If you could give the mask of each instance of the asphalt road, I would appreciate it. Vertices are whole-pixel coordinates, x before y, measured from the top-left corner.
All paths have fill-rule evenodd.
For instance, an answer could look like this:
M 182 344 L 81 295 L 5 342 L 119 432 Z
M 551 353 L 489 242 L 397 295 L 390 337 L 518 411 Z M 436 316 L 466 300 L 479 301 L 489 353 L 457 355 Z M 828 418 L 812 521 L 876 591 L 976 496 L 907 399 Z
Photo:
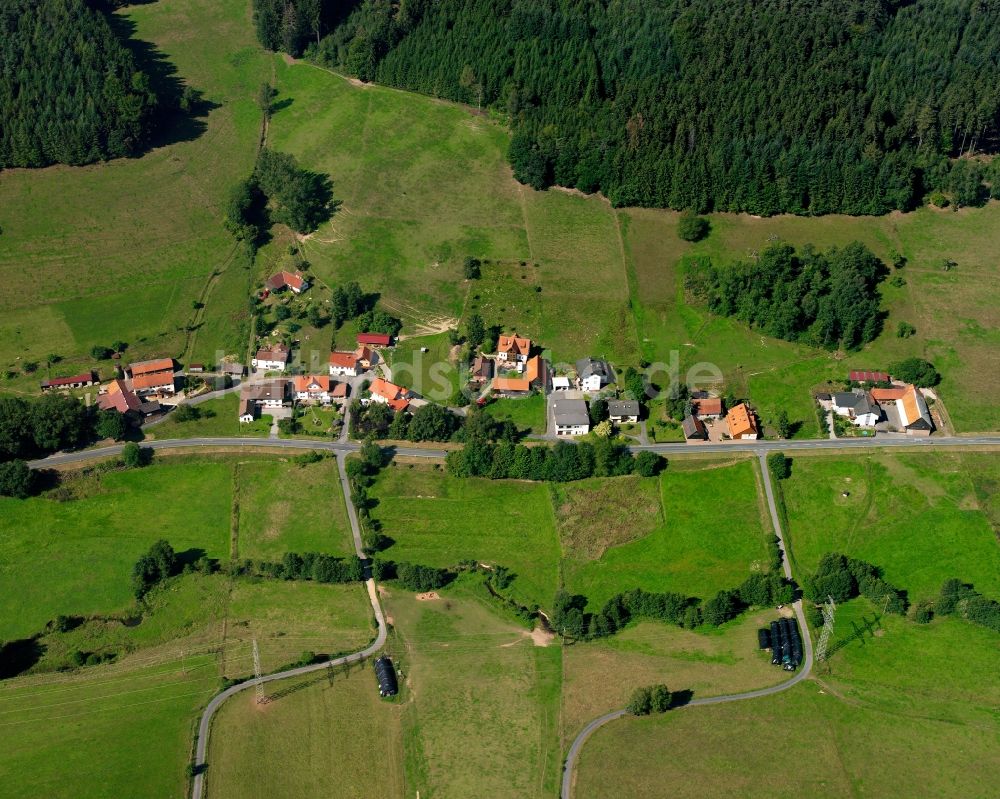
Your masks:
M 675 454 L 747 452 L 755 453 L 808 451 L 828 449 L 842 450 L 884 448 L 932 449 L 954 447 L 1000 447 L 1000 435 L 982 435 L 967 437 L 890 438 L 886 437 L 794 440 L 737 441 L 723 443 L 690 445 L 683 443 L 632 445 L 629 450 L 636 452 L 646 450 L 665 455 Z M 340 454 L 360 450 L 360 444 L 346 440 L 330 441 L 315 441 L 303 439 L 284 439 L 215 437 L 149 441 L 140 444 L 155 451 L 201 447 L 246 449 L 254 447 L 328 451 Z M 43 468 L 69 464 L 119 455 L 124 445 L 117 444 L 109 446 L 55 454 L 28 463 L 31 468 Z M 397 455 L 443 459 L 447 453 L 445 449 L 390 446 L 386 448 Z
M 789 689 L 809 676 L 813 663 L 813 657 L 811 639 L 800 599 L 793 606 L 803 640 L 803 662 L 792 678 L 777 685 L 745 692 L 694 699 L 677 709 L 719 704 L 770 696 Z M 626 715 L 627 710 L 621 709 L 596 718 L 585 726 L 573 741 L 568 751 L 564 765 L 561 790 L 561 799 L 571 799 L 574 771 L 579 754 L 585 742 L 599 728 Z M 766 462 L 766 452 L 761 451 L 758 455 L 762 472 L 766 498 L 774 530 L 779 540 L 784 573 L 787 579 L 792 579 L 792 571 L 774 498 L 772 484 Z

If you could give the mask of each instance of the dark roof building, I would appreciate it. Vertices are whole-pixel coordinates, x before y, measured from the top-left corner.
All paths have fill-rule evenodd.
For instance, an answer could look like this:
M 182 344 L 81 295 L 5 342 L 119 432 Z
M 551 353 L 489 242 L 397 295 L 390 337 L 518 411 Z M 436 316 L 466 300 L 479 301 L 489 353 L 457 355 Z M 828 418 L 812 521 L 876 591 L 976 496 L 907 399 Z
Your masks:
M 374 667 L 379 685 L 379 694 L 384 697 L 397 695 L 398 691 L 398 687 L 397 676 L 393 664 L 389 657 L 382 656 L 375 660 Z
M 686 439 L 691 440 L 705 440 L 707 437 L 707 432 L 704 424 L 701 419 L 696 416 L 688 415 L 682 421 L 682 428 Z
M 601 386 L 609 384 L 614 382 L 614 374 L 610 366 L 606 361 L 592 358 L 584 358 L 577 361 L 575 365 L 578 376 L 581 382 L 587 383 L 595 378 L 598 380 Z
M 634 400 L 608 400 L 607 405 L 609 416 L 612 420 L 627 419 L 638 420 L 640 412 L 640 406 L 638 401 Z

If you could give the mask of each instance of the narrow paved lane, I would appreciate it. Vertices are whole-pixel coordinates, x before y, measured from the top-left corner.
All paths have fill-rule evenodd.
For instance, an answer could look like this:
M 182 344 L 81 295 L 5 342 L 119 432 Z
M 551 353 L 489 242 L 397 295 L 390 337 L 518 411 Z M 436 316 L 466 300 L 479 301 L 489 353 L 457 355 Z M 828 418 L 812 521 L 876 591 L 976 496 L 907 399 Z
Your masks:
M 793 605 L 803 640 L 803 663 L 792 678 L 777 685 L 745 692 L 694 699 L 679 709 L 733 702 L 770 696 L 786 690 L 807 678 L 811 671 L 813 660 L 811 639 L 800 599 Z M 599 728 L 626 715 L 627 711 L 622 709 L 606 714 L 588 723 L 575 738 L 568 751 L 564 766 L 561 790 L 561 799 L 571 799 L 575 766 L 584 743 Z M 769 512 L 782 555 L 785 578 L 792 579 L 791 567 L 774 497 L 772 484 L 766 463 L 766 453 L 760 452 L 759 459 Z

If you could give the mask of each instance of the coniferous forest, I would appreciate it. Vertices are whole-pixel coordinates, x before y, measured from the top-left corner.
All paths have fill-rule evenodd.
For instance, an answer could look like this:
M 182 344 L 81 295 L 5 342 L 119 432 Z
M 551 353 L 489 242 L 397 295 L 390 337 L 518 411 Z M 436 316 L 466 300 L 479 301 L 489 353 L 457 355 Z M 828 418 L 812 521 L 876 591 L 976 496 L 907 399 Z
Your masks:
M 307 55 L 368 80 L 494 109 L 510 117 L 513 135 L 509 156 L 516 178 L 538 188 L 553 184 L 603 191 L 614 204 L 751 212 L 878 214 L 915 205 L 930 191 L 946 192 L 956 204 L 975 203 L 985 195 L 980 165 L 966 157 L 996 151 L 1000 124 L 1000 4 L 994 0 L 402 0 L 357 0 L 353 3 L 312 0 L 256 0 L 258 32 L 265 45 Z
M 133 154 L 143 146 L 157 101 L 147 76 L 136 68 L 132 55 L 116 37 L 102 13 L 83 0 L 0 0 L 0 167 L 39 167 L 54 163 L 81 164 Z

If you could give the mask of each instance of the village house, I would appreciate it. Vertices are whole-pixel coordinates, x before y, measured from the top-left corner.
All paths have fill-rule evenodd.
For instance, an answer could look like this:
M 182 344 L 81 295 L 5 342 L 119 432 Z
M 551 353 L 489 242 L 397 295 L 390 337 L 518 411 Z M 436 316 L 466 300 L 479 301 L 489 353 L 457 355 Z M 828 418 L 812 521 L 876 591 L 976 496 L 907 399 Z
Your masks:
M 259 410 L 286 407 L 291 405 L 290 390 L 291 381 L 284 379 L 278 379 L 248 385 L 243 388 L 240 395 L 239 418 L 241 422 L 252 422 Z
M 752 409 L 745 403 L 740 403 L 730 409 L 726 416 L 726 421 L 730 437 L 734 440 L 746 439 L 751 440 L 756 440 L 759 434 L 756 420 Z
M 304 276 L 297 272 L 293 273 L 284 270 L 271 275 L 267 280 L 265 284 L 265 288 L 272 292 L 279 292 L 289 288 L 295 294 L 302 293 L 310 287 Z
M 381 378 L 376 378 L 369 387 L 370 401 L 386 404 L 394 411 L 405 411 L 409 404 L 409 393 L 408 389 L 393 384 Z
M 631 423 L 635 423 L 639 422 L 640 408 L 639 402 L 635 400 L 609 400 L 607 405 L 610 421 L 616 424 Z
M 883 389 L 875 388 L 871 390 L 872 397 L 884 407 L 891 407 L 898 419 L 898 426 L 909 435 L 916 436 L 929 436 L 934 427 L 926 401 L 920 391 L 914 385 L 906 385 Z M 889 417 L 888 409 L 885 416 Z
M 858 390 L 850 392 L 836 392 L 832 398 L 832 409 L 839 416 L 849 418 L 854 425 L 861 427 L 873 427 L 881 417 L 881 411 L 878 404 L 869 392 Z
M 161 412 L 161 405 L 155 400 L 145 401 L 137 396 L 135 392 L 127 388 L 126 383 L 120 379 L 116 379 L 109 384 L 98 397 L 97 401 L 98 407 L 102 410 L 115 410 L 135 421 L 140 421 L 146 417 Z
M 476 383 L 481 385 L 492 379 L 494 372 L 494 363 L 492 359 L 484 358 L 481 354 L 473 360 L 470 370 L 470 382 Z
M 610 366 L 606 361 L 592 358 L 585 358 L 576 361 L 576 370 L 581 390 L 589 391 L 598 391 L 605 386 L 614 383 L 614 374 Z
M 557 399 L 552 402 L 552 410 L 556 436 L 575 436 L 588 434 L 590 427 L 590 421 L 586 401 L 577 399 Z
M 709 418 L 714 419 L 721 418 L 723 414 L 723 402 L 721 398 L 717 397 L 712 397 L 704 392 L 693 392 L 690 400 L 692 415 L 702 419 Z
M 131 389 L 138 395 L 173 395 L 176 391 L 173 372 L 154 372 L 144 374 L 134 375 L 131 379 Z
M 383 347 L 387 347 L 391 345 L 392 338 L 389 334 L 377 333 L 363 332 L 357 334 L 356 339 L 357 344 L 376 348 Z
M 95 373 L 92 371 L 74 376 L 55 378 L 47 380 L 41 383 L 41 389 L 43 392 L 51 390 L 65 390 L 79 388 L 94 385 L 97 381 Z
M 510 336 L 499 335 L 497 346 L 497 360 L 501 367 L 514 368 L 520 371 L 529 360 L 532 344 L 530 339 L 517 337 L 516 333 Z
M 538 355 L 527 360 L 521 377 L 496 377 L 492 384 L 492 391 L 497 394 L 513 397 L 524 397 L 534 389 L 543 387 L 545 382 L 546 367 L 544 362 Z
M 263 347 L 257 351 L 256 355 L 252 360 L 253 369 L 265 371 L 278 371 L 282 372 L 286 369 L 290 356 L 290 351 L 288 347 L 281 343 L 276 343 L 272 345 Z
M 704 423 L 698 416 L 692 415 L 687 415 L 682 422 L 682 430 L 687 441 L 705 441 L 708 437 L 708 433 Z
M 359 345 L 359 347 L 353 352 L 360 368 L 366 370 L 372 368 L 376 363 L 377 357 L 372 349 L 365 345 Z
M 329 376 L 357 376 L 359 368 L 359 361 L 356 352 L 339 352 L 335 351 L 330 353 L 329 360 Z
M 325 375 L 310 375 L 308 376 L 296 376 L 293 381 L 295 397 L 298 401 L 324 405 L 330 404 L 338 387 L 344 386 L 346 389 L 346 384 L 335 382 Z

